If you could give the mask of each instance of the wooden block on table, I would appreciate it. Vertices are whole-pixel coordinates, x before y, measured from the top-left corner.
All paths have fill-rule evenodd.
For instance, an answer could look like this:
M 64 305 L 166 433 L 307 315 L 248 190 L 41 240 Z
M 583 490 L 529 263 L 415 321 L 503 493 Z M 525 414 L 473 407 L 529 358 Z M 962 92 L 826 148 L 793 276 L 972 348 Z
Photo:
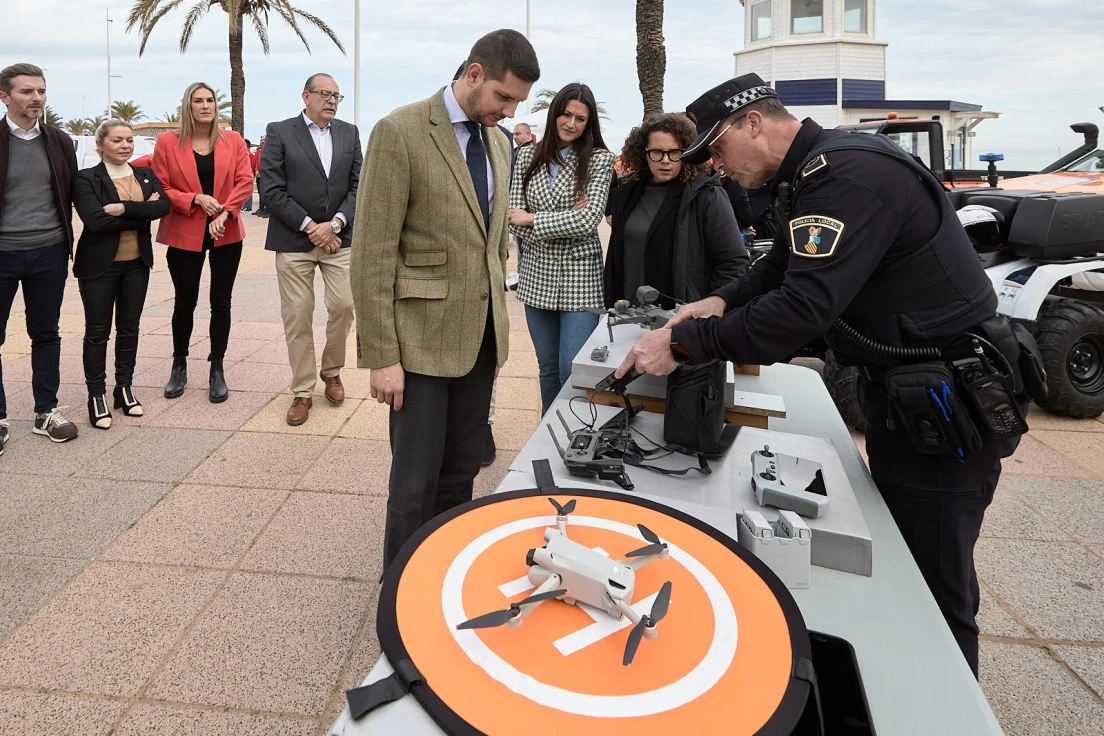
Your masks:
M 763 429 L 768 429 L 768 416 L 785 416 L 784 409 L 780 415 L 768 413 L 765 410 L 757 413 L 741 409 L 727 408 L 724 416 L 730 423 Z M 651 397 L 645 397 L 628 394 L 631 404 L 643 406 L 645 411 L 661 414 L 665 412 L 665 400 Z M 587 398 L 597 404 L 616 407 L 624 407 L 623 403 L 618 395 L 607 392 L 596 392 L 591 389 L 586 391 Z M 754 396 L 763 396 L 769 398 L 781 398 L 760 394 Z
M 733 363 L 732 366 L 735 374 L 754 375 L 759 377 L 761 366 L 756 364 L 739 364 Z

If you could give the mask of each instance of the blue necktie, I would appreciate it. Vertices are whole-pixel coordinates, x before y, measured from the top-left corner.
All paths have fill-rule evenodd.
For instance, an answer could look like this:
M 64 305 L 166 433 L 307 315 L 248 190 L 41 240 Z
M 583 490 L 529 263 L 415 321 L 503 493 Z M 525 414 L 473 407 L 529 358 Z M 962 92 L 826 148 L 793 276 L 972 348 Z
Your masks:
M 487 152 L 481 137 L 481 126 L 475 121 L 464 121 L 464 125 L 469 129 L 470 135 L 466 149 L 466 161 L 477 196 L 479 206 L 483 216 L 485 226 L 489 231 L 489 223 L 490 213 L 487 170 Z

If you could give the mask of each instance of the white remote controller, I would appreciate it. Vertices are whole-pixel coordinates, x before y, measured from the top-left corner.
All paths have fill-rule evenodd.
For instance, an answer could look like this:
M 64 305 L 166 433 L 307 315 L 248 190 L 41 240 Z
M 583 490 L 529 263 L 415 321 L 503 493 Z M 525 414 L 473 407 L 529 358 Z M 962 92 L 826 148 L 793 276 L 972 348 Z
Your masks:
M 807 517 L 818 518 L 826 511 L 829 501 L 824 483 L 822 466 L 817 462 L 770 451 L 766 444 L 763 449 L 754 452 L 751 457 L 753 474 L 752 481 L 757 502 L 761 505 L 790 510 Z

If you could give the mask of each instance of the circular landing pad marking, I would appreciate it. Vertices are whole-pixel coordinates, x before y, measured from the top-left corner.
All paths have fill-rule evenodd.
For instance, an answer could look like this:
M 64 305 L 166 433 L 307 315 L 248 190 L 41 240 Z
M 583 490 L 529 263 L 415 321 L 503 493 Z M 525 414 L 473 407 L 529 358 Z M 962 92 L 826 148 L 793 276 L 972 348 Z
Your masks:
M 644 614 L 663 582 L 672 581 L 671 603 L 654 639 L 644 638 L 630 667 L 621 664 L 631 621 L 614 622 L 605 612 L 552 599 L 541 604 L 517 627 L 456 631 L 457 622 L 505 607 L 531 592 L 525 553 L 544 544 L 544 529 L 556 527 L 550 503 L 537 490 L 498 494 L 464 505 L 429 522 L 404 548 L 385 580 L 378 617 L 381 644 L 392 663 L 409 657 L 428 683 L 411 691 L 448 733 L 510 733 L 528 721 L 542 731 L 617 734 L 715 732 L 721 723 L 726 733 L 789 733 L 804 705 L 808 685 L 791 677 L 793 658 L 810 656 L 807 633 L 795 603 L 781 582 L 760 562 L 731 539 L 690 516 L 655 503 L 619 494 L 568 488 L 553 495 L 561 504 L 574 497 L 578 503 L 567 524 L 569 538 L 618 560 L 644 543 L 635 525 L 642 522 L 669 545 L 669 559 L 657 559 L 637 571 L 632 603 Z

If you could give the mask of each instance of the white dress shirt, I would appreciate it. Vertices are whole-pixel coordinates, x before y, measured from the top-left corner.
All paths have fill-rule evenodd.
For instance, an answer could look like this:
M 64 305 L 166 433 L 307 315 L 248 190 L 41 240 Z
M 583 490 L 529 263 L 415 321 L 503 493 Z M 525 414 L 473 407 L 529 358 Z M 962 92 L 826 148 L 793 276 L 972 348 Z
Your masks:
M 11 134 L 18 138 L 25 140 L 33 140 L 41 135 L 41 130 L 37 119 L 30 130 L 25 130 L 18 126 L 9 117 L 4 117 L 10 129 Z
M 330 123 L 321 128 L 303 112 L 302 116 L 316 148 L 325 173 L 328 179 L 330 174 L 333 152 L 333 145 Z M 334 216 L 340 219 L 343 225 L 347 225 L 347 219 L 343 212 L 339 212 Z M 308 214 L 301 224 L 300 231 L 304 231 L 311 220 Z
M 457 102 L 451 83 L 444 88 L 444 101 L 449 114 L 449 118 L 465 161 L 467 160 L 467 145 L 471 136 L 469 129 L 464 123 L 471 120 Z M 487 142 L 484 136 L 484 147 L 487 152 L 488 209 L 493 211 L 493 205 L 495 182 L 487 148 Z M 482 132 L 482 123 L 479 128 Z

